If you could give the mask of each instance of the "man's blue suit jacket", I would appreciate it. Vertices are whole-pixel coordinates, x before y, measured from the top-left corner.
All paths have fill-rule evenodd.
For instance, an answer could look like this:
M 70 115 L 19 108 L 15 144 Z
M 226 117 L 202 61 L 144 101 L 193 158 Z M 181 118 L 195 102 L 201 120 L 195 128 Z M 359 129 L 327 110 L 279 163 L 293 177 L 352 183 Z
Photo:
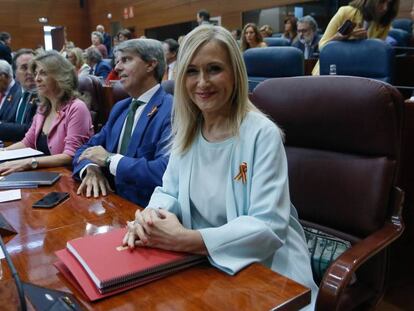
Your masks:
M 19 83 L 16 80 L 16 82 L 6 95 L 6 97 L 0 110 L 0 121 L 7 122 L 14 122 L 17 109 L 20 100 L 22 95 L 22 89 Z
M 119 162 L 114 182 L 116 193 L 121 196 L 143 207 L 147 205 L 155 187 L 162 184 L 162 178 L 168 162 L 169 156 L 167 148 L 171 133 L 171 113 L 173 97 L 167 93 L 160 87 L 145 107 L 133 132 L 127 153 Z M 92 137 L 85 145 L 78 149 L 73 160 L 74 169 L 73 174 L 77 178 L 81 169 L 91 161 L 85 159 L 78 164 L 78 158 L 84 150 L 90 147 L 100 145 L 109 152 L 116 153 L 123 125 L 127 116 L 129 108 L 132 98 L 128 98 L 117 103 L 113 108 L 107 122 L 100 132 Z M 102 169 L 110 181 L 114 176 L 109 173 L 108 169 Z
M 103 77 L 105 80 L 112 69 L 110 65 L 104 61 L 100 61 L 96 66 L 95 68 L 94 75 L 97 76 Z

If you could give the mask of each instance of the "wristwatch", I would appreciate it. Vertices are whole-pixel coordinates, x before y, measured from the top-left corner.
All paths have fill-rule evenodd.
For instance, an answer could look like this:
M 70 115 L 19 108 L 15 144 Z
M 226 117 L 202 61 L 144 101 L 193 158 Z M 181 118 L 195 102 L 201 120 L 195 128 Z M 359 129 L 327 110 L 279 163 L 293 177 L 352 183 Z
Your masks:
M 32 158 L 31 163 L 31 168 L 33 169 L 37 169 L 39 162 L 35 159 L 37 158 Z
M 115 154 L 111 153 L 106 157 L 105 162 L 105 167 L 109 168 L 112 158 L 114 155 Z

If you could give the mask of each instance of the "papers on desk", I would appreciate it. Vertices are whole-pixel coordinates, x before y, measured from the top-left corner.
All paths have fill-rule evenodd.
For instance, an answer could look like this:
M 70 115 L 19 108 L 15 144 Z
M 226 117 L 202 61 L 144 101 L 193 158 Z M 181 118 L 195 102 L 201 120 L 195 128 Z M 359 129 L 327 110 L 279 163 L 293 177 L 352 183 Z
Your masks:
M 43 154 L 43 152 L 30 148 L 21 148 L 23 149 L 12 150 L 8 150 L 0 151 L 0 162 L 5 161 L 17 159 L 21 158 L 25 158 L 34 156 L 38 156 Z
M 17 190 L 0 191 L 0 203 L 5 202 L 7 202 L 21 199 L 21 190 L 19 189 L 15 189 Z

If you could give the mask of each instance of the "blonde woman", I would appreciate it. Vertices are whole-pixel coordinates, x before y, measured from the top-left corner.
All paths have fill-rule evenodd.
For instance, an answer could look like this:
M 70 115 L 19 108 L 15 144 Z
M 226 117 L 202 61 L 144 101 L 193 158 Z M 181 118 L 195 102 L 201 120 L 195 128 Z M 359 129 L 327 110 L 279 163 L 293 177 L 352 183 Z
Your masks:
M 309 256 L 302 229 L 290 200 L 288 186 L 287 163 L 280 131 L 277 126 L 255 108 L 248 98 L 248 86 L 246 70 L 241 53 L 229 31 L 219 26 L 201 25 L 186 36 L 179 51 L 173 110 L 173 136 L 171 156 L 161 187 L 156 188 L 145 210 L 136 212 L 135 221 L 128 224 L 128 232 L 122 241 L 130 247 L 145 246 L 207 255 L 211 264 L 223 271 L 232 275 L 254 262 L 261 262 L 274 270 L 311 288 L 315 297 L 317 287 L 313 281 Z
M 85 63 L 83 56 L 83 51 L 79 48 L 76 47 L 67 51 L 67 58 L 75 67 L 78 77 L 86 75 L 88 75 L 91 69 L 89 65 Z

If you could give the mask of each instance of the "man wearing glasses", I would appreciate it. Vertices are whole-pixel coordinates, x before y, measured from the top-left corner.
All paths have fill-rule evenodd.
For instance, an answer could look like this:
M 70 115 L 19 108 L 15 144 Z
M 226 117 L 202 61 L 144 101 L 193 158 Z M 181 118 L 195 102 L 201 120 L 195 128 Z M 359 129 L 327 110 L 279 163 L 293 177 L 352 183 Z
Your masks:
M 297 25 L 297 31 L 299 36 L 299 40 L 295 42 L 292 46 L 299 48 L 304 54 L 304 59 L 314 58 L 318 58 L 319 54 L 318 45 L 321 36 L 317 34 L 318 25 L 314 18 L 308 15 L 299 19 Z

